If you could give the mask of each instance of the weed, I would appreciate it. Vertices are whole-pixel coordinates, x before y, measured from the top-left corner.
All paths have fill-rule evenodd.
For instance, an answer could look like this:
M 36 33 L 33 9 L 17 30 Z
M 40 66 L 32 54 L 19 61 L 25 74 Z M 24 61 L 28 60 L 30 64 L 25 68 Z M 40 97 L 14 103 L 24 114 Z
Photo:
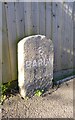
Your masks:
M 35 96 L 41 96 L 43 94 L 44 90 L 36 90 L 35 92 Z
M 0 84 L 0 95 L 1 93 L 0 98 L 0 103 L 1 105 L 6 98 L 6 94 L 9 89 L 10 85 L 10 82 L 6 83 L 8 84 Z

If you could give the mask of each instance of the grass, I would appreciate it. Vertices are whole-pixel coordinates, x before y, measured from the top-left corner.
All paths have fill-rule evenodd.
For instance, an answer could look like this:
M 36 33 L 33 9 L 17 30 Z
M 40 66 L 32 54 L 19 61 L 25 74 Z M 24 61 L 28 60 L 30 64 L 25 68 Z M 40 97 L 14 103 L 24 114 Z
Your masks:
M 1 105 L 9 94 L 10 97 L 11 93 L 12 95 L 11 90 L 18 90 L 18 85 L 17 80 L 13 81 L 3 84 L 0 84 L 0 103 Z
M 8 84 L 0 84 L 0 95 L 1 93 L 0 98 L 0 104 L 4 103 L 3 102 L 6 98 L 6 94 L 10 87 L 10 82 L 6 83 Z

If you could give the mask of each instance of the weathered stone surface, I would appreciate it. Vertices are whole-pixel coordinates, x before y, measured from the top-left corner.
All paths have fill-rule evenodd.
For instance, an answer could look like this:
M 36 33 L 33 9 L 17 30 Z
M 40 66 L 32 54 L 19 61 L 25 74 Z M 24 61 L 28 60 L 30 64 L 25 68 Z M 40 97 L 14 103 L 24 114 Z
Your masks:
M 22 40 L 18 43 L 18 81 L 21 95 L 23 96 L 21 97 L 30 96 L 34 94 L 34 90 L 39 89 L 44 89 L 49 86 L 51 85 L 53 77 L 53 56 L 54 58 L 53 49 L 53 45 L 51 40 L 46 38 L 45 36 L 41 35 L 36 35 L 28 37 L 27 37 Z

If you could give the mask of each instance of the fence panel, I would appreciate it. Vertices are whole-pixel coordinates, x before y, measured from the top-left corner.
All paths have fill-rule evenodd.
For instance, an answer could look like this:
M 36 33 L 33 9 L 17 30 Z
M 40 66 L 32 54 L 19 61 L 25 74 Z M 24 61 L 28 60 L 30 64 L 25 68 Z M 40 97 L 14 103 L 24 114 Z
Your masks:
M 39 28 L 40 34 L 46 35 L 45 34 L 45 28 L 46 24 L 45 26 L 46 18 L 46 12 L 45 14 L 46 10 L 46 3 L 41 2 L 39 5 Z
M 73 24 L 72 15 L 73 7 L 73 3 L 54 3 L 53 6 L 53 38 L 54 42 L 55 54 L 55 71 L 58 71 L 62 69 L 69 69 L 73 67 Z
M 51 12 L 52 7 L 52 3 L 51 2 L 47 2 L 45 8 L 46 6 L 46 13 L 45 11 L 46 15 L 46 23 L 45 21 L 46 27 L 46 36 L 51 39 L 52 39 L 52 10 Z
M 15 2 L 15 9 L 14 7 L 15 11 L 15 13 L 16 19 L 15 17 L 16 21 L 16 25 L 17 35 L 17 39 L 23 38 L 24 36 L 25 30 L 24 17 L 24 3 Z
M 32 30 L 33 34 L 39 34 L 39 3 L 37 2 L 33 2 L 31 3 L 32 5 L 32 9 L 31 7 L 32 11 L 32 28 L 33 32 Z
M 34 34 L 43 34 L 47 36 L 49 38 L 51 38 L 54 44 L 54 71 L 58 71 L 68 69 L 73 68 L 73 17 L 73 2 L 64 2 L 66 3 L 60 2 L 51 2 L 53 3 L 47 2 L 38 2 L 40 3 L 32 2 L 23 2 L 25 3 L 20 2 L 14 3 L 16 2 L 11 2 L 4 4 L 3 2 L 4 7 L 3 14 L 3 26 L 2 26 L 4 30 L 3 33 L 3 73 L 3 82 L 9 81 L 10 79 L 12 80 L 16 80 L 17 78 L 17 42 L 21 40 L 23 37 Z
M 16 28 L 16 21 L 15 16 L 16 18 L 15 13 L 15 4 L 13 3 L 9 3 L 11 2 L 7 3 L 6 9 L 6 13 L 7 25 L 8 33 L 8 37 L 9 51 L 8 51 L 10 55 L 10 62 L 11 70 L 12 78 L 10 79 L 14 80 L 17 79 L 17 70 L 16 68 L 17 64 L 17 60 L 16 62 L 17 58 L 17 51 L 16 46 L 17 48 L 17 41 L 16 43 L 17 36 L 16 31 L 17 33 Z
M 31 2 L 25 2 L 24 5 L 24 12 L 25 24 L 25 35 L 27 36 L 33 34 L 32 25 L 32 20 L 31 7 Z
M 11 71 L 10 60 L 9 47 L 8 35 L 7 22 L 6 17 L 6 13 L 5 9 L 6 5 L 4 6 L 3 4 L 2 9 L 2 19 L 3 17 L 2 22 L 2 64 L 3 62 L 2 67 L 2 76 L 3 82 L 8 82 L 6 81 L 11 80 Z

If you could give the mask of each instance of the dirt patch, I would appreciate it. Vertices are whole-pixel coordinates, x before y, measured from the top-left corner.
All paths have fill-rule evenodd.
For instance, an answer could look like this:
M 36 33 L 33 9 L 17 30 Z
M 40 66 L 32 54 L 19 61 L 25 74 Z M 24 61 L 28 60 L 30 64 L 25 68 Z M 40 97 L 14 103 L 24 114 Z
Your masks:
M 73 118 L 73 80 L 70 81 L 66 83 L 68 84 L 64 83 L 57 89 L 57 87 L 53 89 L 51 89 L 44 94 L 44 95 L 39 97 L 35 96 L 27 100 L 25 99 L 24 101 L 18 93 L 15 95 L 13 95 L 4 101 L 2 108 L 2 117 L 5 118 Z

